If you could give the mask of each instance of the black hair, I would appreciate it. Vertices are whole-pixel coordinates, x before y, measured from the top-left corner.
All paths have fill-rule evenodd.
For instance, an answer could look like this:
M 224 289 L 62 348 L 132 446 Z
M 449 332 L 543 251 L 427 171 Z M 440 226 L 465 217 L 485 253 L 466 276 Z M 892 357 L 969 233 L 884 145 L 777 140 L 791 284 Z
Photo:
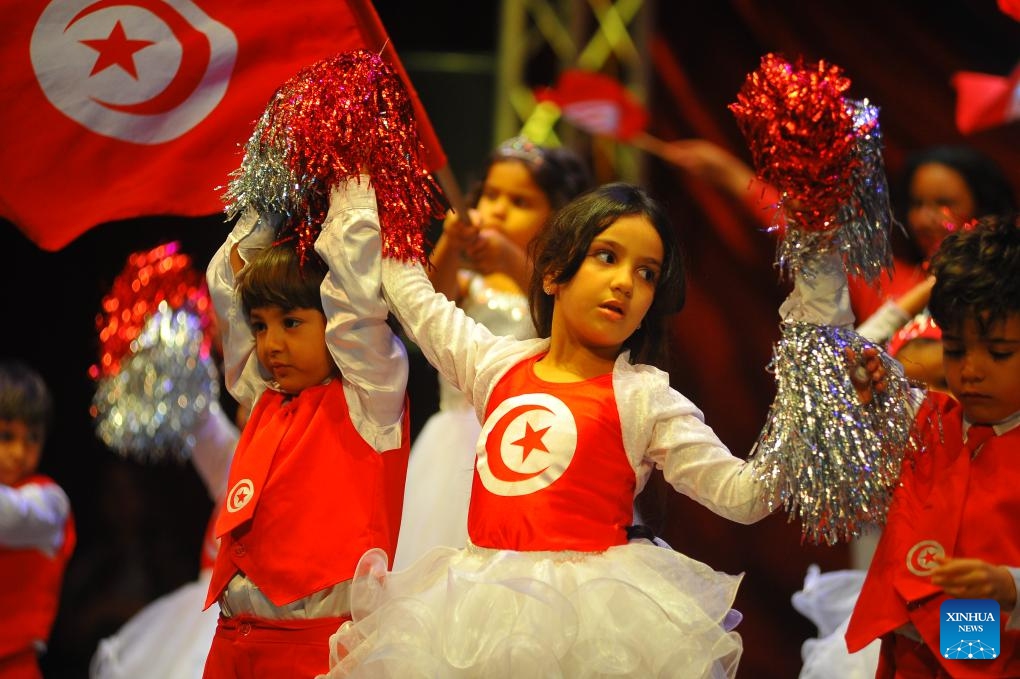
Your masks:
M 961 145 L 936 145 L 915 151 L 906 158 L 896 190 L 895 203 L 898 207 L 898 220 L 907 225 L 907 213 L 911 206 L 910 188 L 915 175 L 920 167 L 931 164 L 945 165 L 959 173 L 973 196 L 975 207 L 975 217 L 1008 215 L 1016 212 L 1018 208 L 1015 192 L 1006 174 L 994 160 L 974 147 Z M 915 258 L 922 259 L 915 246 L 911 243 Z
M 932 259 L 931 270 L 936 279 L 930 296 L 929 308 L 935 322 L 945 331 L 957 329 L 969 318 L 975 319 L 982 334 L 986 333 L 991 325 L 1011 314 L 1020 313 L 1020 226 L 1017 215 L 1007 217 L 983 217 L 973 227 L 958 230 L 947 235 Z
M 663 207 L 639 186 L 619 182 L 604 185 L 576 198 L 556 213 L 547 226 L 530 245 L 535 265 L 529 288 L 529 296 L 532 318 L 539 336 L 548 337 L 551 331 L 554 299 L 543 292 L 544 277 L 551 274 L 555 283 L 563 283 L 571 280 L 582 264 L 594 239 L 621 217 L 635 215 L 646 217 L 660 237 L 663 245 L 663 260 L 652 303 L 640 326 L 624 343 L 624 348 L 631 350 L 631 361 L 662 366 L 666 359 L 668 347 L 667 316 L 681 309 L 685 301 L 686 285 L 683 254 L 675 228 Z
M 21 421 L 28 427 L 40 429 L 45 435 L 52 421 L 53 409 L 52 395 L 41 375 L 26 363 L 17 359 L 0 360 L 0 419 L 11 421 Z
M 308 248 L 302 255 L 297 252 L 295 238 L 278 242 L 258 252 L 238 275 L 238 288 L 246 317 L 254 308 L 274 306 L 287 310 L 302 308 L 315 309 L 324 313 L 320 293 L 320 287 L 327 271 L 326 265 L 316 253 Z

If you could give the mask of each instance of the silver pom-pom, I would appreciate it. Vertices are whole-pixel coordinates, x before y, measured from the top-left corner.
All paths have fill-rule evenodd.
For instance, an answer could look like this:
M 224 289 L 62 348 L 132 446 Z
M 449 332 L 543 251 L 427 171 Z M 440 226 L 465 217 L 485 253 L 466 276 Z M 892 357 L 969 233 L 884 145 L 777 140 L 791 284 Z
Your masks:
M 173 310 L 163 301 L 146 322 L 139 336 L 132 341 L 130 354 L 122 359 L 120 370 L 99 380 L 92 400 L 97 435 L 106 445 L 121 454 L 145 462 L 167 458 L 187 459 L 194 444 L 194 432 L 197 425 L 219 397 L 219 374 L 210 356 L 202 351 L 203 331 L 200 317 L 183 310 Z
M 839 327 L 797 322 L 783 323 L 781 338 L 775 348 L 770 369 L 776 376 L 777 392 L 770 414 L 749 458 L 753 472 L 763 483 L 771 506 L 783 505 L 791 521 L 796 515 L 802 524 L 802 539 L 815 543 L 831 544 L 859 536 L 868 525 L 883 524 L 912 431 L 910 386 L 898 363 L 880 351 L 879 355 L 886 372 L 886 389 L 875 393 L 870 404 L 861 403 L 850 377 L 855 366 L 849 364 L 846 351 L 849 347 L 860 357 L 869 346 L 880 349 L 853 331 Z

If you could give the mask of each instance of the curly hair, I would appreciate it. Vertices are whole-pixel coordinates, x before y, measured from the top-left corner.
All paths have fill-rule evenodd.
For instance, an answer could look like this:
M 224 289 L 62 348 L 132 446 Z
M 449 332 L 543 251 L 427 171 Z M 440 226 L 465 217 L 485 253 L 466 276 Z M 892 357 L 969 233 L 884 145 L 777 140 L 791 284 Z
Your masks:
M 936 279 L 931 295 L 929 309 L 936 323 L 944 329 L 957 329 L 969 318 L 975 318 L 981 333 L 986 333 L 992 324 L 1020 311 L 1020 223 L 1016 214 L 1008 217 L 986 217 L 979 220 L 975 226 L 949 233 L 932 259 L 931 270 Z

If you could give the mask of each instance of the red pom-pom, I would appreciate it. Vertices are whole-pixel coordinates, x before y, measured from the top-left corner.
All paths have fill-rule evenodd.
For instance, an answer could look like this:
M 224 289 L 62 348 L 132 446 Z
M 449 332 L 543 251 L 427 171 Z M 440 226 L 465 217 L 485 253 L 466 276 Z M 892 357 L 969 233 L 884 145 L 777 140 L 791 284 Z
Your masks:
M 839 67 L 820 60 L 814 67 L 806 67 L 799 61 L 792 63 L 773 53 L 763 56 L 760 68 L 748 76 L 734 103 L 729 105 L 746 139 L 759 175 L 782 193 L 787 218 L 797 227 L 812 231 L 825 231 L 835 228 L 838 206 L 847 201 L 853 186 L 851 179 L 860 161 L 856 154 L 856 138 L 852 111 L 843 97 L 851 82 Z
M 190 257 L 180 252 L 179 242 L 170 242 L 149 250 L 131 254 L 124 268 L 114 281 L 111 290 L 102 300 L 102 311 L 96 319 L 100 345 L 100 362 L 90 368 L 90 377 L 97 379 L 118 373 L 121 363 L 132 351 L 132 345 L 154 313 L 165 303 L 165 313 L 183 309 L 200 319 L 203 336 L 201 344 L 201 358 L 208 358 L 211 345 L 212 306 L 203 274 L 193 268 Z
M 365 50 L 350 50 L 310 65 L 283 84 L 272 98 L 248 142 L 244 161 L 235 174 L 227 193 L 228 215 L 236 214 L 248 208 L 285 215 L 277 235 L 280 239 L 297 236 L 299 253 L 311 252 L 329 207 L 330 191 L 344 181 L 368 173 L 376 191 L 385 257 L 424 261 L 424 232 L 431 220 L 441 218 L 445 212 L 441 191 L 426 168 L 424 147 L 419 137 L 412 101 L 397 71 L 380 56 Z

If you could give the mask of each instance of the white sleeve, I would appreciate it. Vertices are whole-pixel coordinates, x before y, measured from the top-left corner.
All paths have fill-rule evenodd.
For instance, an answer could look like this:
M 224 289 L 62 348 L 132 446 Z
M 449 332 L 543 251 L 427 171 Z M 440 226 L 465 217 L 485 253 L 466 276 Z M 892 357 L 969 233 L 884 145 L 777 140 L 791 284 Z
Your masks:
M 852 328 L 854 317 L 850 304 L 847 280 L 841 258 L 838 253 L 826 253 L 809 261 L 802 270 L 797 272 L 792 292 L 780 307 L 780 314 L 784 322 L 798 322 Z
M 894 300 L 887 300 L 867 319 L 857 327 L 856 332 L 868 340 L 877 344 L 885 344 L 901 328 L 912 319 L 898 306 Z
M 724 518 L 744 524 L 754 523 L 771 513 L 762 496 L 762 488 L 748 463 L 734 456 L 705 422 L 702 412 L 689 400 L 674 390 L 664 389 L 648 390 L 657 393 L 652 397 L 645 426 L 651 423 L 651 435 L 646 456 L 662 469 L 665 480 L 679 492 L 691 498 Z
M 243 407 L 251 409 L 258 397 L 265 390 L 266 378 L 261 372 L 255 352 L 255 340 L 244 314 L 240 296 L 237 292 L 235 275 L 231 263 L 231 252 L 236 244 L 243 262 L 247 263 L 257 251 L 267 247 L 273 242 L 275 227 L 272 219 L 263 218 L 250 210 L 240 217 L 226 240 L 213 256 L 207 269 L 207 284 L 220 324 L 224 358 L 224 377 L 228 391 Z
M 65 524 L 70 514 L 70 502 L 63 490 L 54 483 L 28 483 L 17 488 L 0 484 L 0 545 L 13 548 L 36 548 L 52 556 L 63 545 Z
M 230 421 L 218 403 L 212 403 L 191 435 L 194 441 L 191 447 L 191 460 L 206 487 L 210 497 L 214 502 L 218 502 L 225 496 L 230 464 L 239 438 L 239 432 L 235 424 Z
M 403 430 L 402 423 L 409 366 L 405 348 L 386 322 L 389 310 L 382 295 L 380 265 L 380 234 L 375 193 L 367 176 L 351 180 L 333 190 L 328 213 L 314 247 L 330 269 L 321 285 L 321 297 L 327 321 L 326 332 L 329 350 L 341 373 L 353 421 L 360 434 L 378 451 L 392 450 L 400 445 Z

